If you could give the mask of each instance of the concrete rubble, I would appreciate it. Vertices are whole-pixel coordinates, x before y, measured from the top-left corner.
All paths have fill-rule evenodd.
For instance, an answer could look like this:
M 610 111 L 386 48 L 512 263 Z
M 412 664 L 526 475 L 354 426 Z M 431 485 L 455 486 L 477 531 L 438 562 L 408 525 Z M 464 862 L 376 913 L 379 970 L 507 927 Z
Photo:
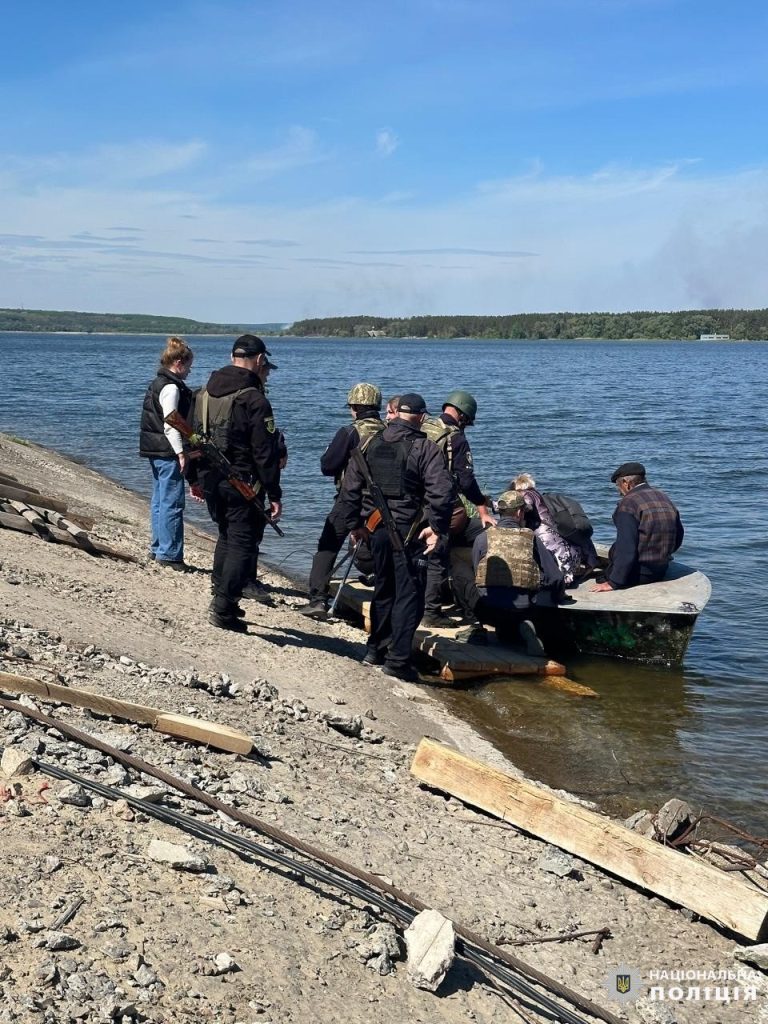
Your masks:
M 407 948 L 407 959 L 408 977 L 416 987 L 436 992 L 452 965 L 455 957 L 455 934 L 453 924 L 436 910 L 425 910 L 418 914 L 405 932 L 404 936 Z

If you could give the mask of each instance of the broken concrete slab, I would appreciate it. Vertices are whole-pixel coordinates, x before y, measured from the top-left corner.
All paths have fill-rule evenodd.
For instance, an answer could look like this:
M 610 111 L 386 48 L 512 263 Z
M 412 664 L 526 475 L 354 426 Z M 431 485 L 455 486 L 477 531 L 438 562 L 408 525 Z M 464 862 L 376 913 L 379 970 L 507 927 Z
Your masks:
M 405 933 L 408 973 L 409 978 L 417 987 L 431 991 L 436 991 L 453 963 L 455 955 L 455 935 L 453 923 L 434 910 L 426 910 L 418 914 Z

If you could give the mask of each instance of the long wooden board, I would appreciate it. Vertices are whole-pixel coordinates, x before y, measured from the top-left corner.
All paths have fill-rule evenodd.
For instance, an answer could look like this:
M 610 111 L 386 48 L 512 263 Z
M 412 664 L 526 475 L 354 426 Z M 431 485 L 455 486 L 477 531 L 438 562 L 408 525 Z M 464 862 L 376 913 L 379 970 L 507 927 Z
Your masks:
M 251 753 L 253 745 L 250 737 L 230 727 L 164 711 L 160 709 L 130 702 L 77 688 L 39 680 L 35 678 L 0 672 L 0 688 L 89 709 L 104 714 L 152 726 L 156 731 L 181 738 L 194 740 L 230 752 L 245 754 Z
M 43 535 L 19 513 L 15 511 L 10 514 L 3 510 L 0 514 L 0 526 L 9 529 L 34 535 L 44 540 L 53 540 L 59 543 L 78 548 L 92 555 L 96 554 L 103 555 L 128 562 L 137 563 L 140 559 L 130 554 L 87 537 L 76 537 L 67 531 L 51 525 L 46 526 L 47 537 Z M 6 509 L 11 507 L 9 503 L 0 503 L 0 508 Z M 31 506 L 34 512 L 36 507 Z
M 744 880 L 637 834 L 610 819 L 581 806 L 563 800 L 550 791 L 511 776 L 428 739 L 423 739 L 418 747 L 410 771 L 420 781 L 487 812 L 637 885 L 755 941 L 759 941 L 768 931 L 768 892 Z
M 532 657 L 493 642 L 485 646 L 477 646 L 458 641 L 455 637 L 457 629 L 433 629 L 419 628 L 415 634 L 413 649 L 433 659 L 440 667 L 441 678 L 449 682 L 463 679 L 480 678 L 495 675 L 538 675 L 564 677 L 566 669 L 559 663 L 548 659 Z M 344 586 L 339 602 L 342 606 L 362 617 L 367 631 L 370 632 L 370 608 L 372 589 L 358 582 L 351 582 Z M 339 584 L 337 580 L 330 584 L 334 594 Z
M 58 512 L 63 513 L 67 511 L 67 506 L 65 502 L 55 498 L 35 492 L 31 492 L 25 489 L 0 483 L 0 497 L 11 500 L 17 500 L 38 507 L 48 508 Z

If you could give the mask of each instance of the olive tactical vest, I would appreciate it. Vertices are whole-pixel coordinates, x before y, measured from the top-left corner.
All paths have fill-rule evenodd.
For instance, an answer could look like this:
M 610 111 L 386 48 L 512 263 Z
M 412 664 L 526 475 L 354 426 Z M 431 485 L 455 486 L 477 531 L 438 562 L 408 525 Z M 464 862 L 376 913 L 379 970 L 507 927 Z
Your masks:
M 352 430 L 358 434 L 359 440 L 359 446 L 362 452 L 365 452 L 370 442 L 378 433 L 384 429 L 385 425 L 383 421 L 374 417 L 367 417 L 362 419 L 355 419 L 352 424 Z M 335 480 L 337 491 L 341 489 L 346 470 L 346 466 L 341 472 L 336 475 Z
M 533 532 L 526 528 L 491 528 L 486 531 L 487 545 L 487 553 L 478 566 L 476 574 L 476 584 L 480 587 L 513 587 L 530 591 L 539 589 L 541 580 L 539 568 L 533 556 L 534 536 Z
M 438 445 L 445 456 L 449 472 L 453 473 L 453 456 L 452 435 L 459 432 L 459 427 L 445 424 L 440 418 L 428 417 L 424 421 L 419 429 Z
M 222 454 L 228 455 L 233 404 L 236 399 L 243 394 L 249 391 L 258 389 L 251 387 L 241 389 L 221 397 L 212 397 L 204 387 L 198 393 L 195 400 L 194 429 L 213 442 Z

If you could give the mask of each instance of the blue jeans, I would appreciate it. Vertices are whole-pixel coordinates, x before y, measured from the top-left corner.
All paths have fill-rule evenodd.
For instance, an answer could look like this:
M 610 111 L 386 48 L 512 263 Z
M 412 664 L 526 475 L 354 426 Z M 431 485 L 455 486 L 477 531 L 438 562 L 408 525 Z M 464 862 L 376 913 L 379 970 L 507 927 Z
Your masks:
M 184 532 L 183 523 L 183 513 L 185 505 L 185 483 L 177 458 L 149 458 L 153 476 L 153 484 L 151 500 L 151 552 L 155 560 L 177 562 L 183 561 Z

